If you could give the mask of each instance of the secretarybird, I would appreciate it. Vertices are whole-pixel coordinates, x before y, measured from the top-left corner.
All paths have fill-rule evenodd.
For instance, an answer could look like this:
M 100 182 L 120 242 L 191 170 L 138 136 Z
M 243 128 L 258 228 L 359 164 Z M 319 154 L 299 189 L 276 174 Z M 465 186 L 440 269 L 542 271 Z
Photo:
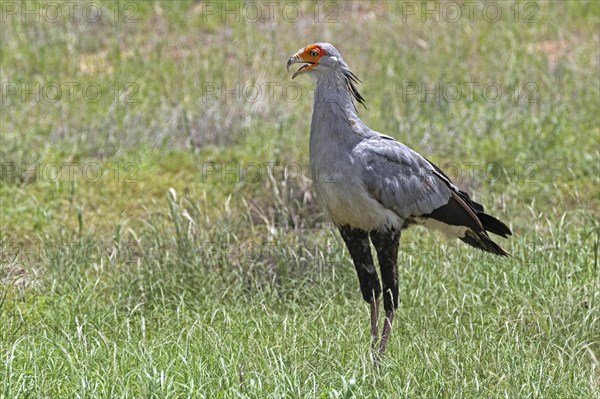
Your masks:
M 291 77 L 307 73 L 315 83 L 314 105 L 311 124 L 309 149 L 314 188 L 324 207 L 327 215 L 339 230 L 355 265 L 363 298 L 370 304 L 372 347 L 375 364 L 385 352 L 390 335 L 395 311 L 399 302 L 397 271 L 397 257 L 401 231 L 411 225 L 418 224 L 439 230 L 476 248 L 502 256 L 509 255 L 488 236 L 488 232 L 504 237 L 511 235 L 511 230 L 502 222 L 484 212 L 484 208 L 453 184 L 440 169 L 412 149 L 388 136 L 375 132 L 365 125 L 358 116 L 354 100 L 364 105 L 364 100 L 356 86 L 359 81 L 334 46 L 328 43 L 317 43 L 304 47 L 288 59 L 287 68 L 296 63 L 303 64 Z M 381 338 L 378 332 L 379 301 L 382 291 L 385 315 Z M 375 248 L 379 262 L 383 291 L 376 271 L 371 253 L 369 237 Z

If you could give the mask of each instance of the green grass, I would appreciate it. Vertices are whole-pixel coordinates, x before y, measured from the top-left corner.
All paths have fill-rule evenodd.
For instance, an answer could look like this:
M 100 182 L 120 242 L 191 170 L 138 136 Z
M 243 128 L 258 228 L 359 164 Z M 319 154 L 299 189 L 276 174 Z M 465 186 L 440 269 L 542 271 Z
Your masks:
M 41 397 L 118 398 L 225 397 L 600 398 L 600 283 L 598 260 L 600 204 L 599 55 L 600 6 L 594 1 L 539 2 L 535 23 L 523 23 L 527 2 L 520 2 L 520 19 L 515 22 L 508 3 L 502 3 L 503 19 L 492 24 L 477 14 L 473 22 L 422 22 L 419 15 L 411 16 L 401 2 L 351 2 L 320 10 L 320 20 L 332 9 L 338 22 L 314 23 L 313 2 L 298 2 L 304 16 L 295 24 L 282 17 L 280 4 L 273 18 L 255 23 L 202 13 L 205 2 L 133 2 L 135 23 L 114 22 L 114 2 L 104 2 L 102 23 L 88 23 L 77 12 L 73 21 L 45 22 L 8 15 L 1 25 L 0 64 L 4 106 L 0 118 L 2 176 L 0 180 L 0 398 Z M 359 114 L 372 128 L 394 136 L 436 162 L 492 212 L 510 224 L 516 235 L 502 243 L 513 257 L 501 260 L 418 228 L 403 233 L 400 258 L 401 303 L 386 358 L 379 370 L 372 367 L 369 355 L 368 306 L 362 301 L 354 269 L 338 233 L 324 220 L 309 183 L 295 172 L 308 176 L 308 135 L 312 98 L 309 79 L 297 78 L 301 94 L 297 102 L 287 101 L 281 87 L 291 81 L 284 62 L 303 45 L 322 40 L 334 43 L 363 83 L 360 88 L 368 104 Z M 9 93 L 7 84 L 31 86 L 38 81 L 42 87 L 69 82 L 100 85 L 104 92 L 97 102 L 86 101 L 78 90 L 73 100 L 46 101 Z M 406 84 L 446 85 L 497 84 L 504 92 L 497 102 L 487 101 L 477 90 L 472 100 L 463 95 L 455 102 L 406 95 Z M 259 101 L 203 93 L 207 83 L 229 90 L 254 82 L 275 87 L 272 97 L 262 96 Z M 531 87 L 535 91 L 534 102 L 525 101 Z M 57 164 L 61 177 L 51 175 Z

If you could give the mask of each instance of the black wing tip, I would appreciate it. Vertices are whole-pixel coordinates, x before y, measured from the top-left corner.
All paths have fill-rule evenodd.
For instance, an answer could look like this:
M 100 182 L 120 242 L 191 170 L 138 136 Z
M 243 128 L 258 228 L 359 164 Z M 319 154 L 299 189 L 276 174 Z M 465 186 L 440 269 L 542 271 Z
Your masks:
M 500 256 L 507 257 L 511 255 L 503 249 L 488 236 L 484 233 L 477 233 L 471 230 L 467 230 L 464 237 L 459 238 L 469 245 L 481 250 Z
M 477 216 L 481 222 L 485 230 L 495 234 L 504 238 L 507 238 L 512 235 L 512 232 L 508 226 L 504 223 L 498 219 L 490 215 L 483 213 L 478 213 Z

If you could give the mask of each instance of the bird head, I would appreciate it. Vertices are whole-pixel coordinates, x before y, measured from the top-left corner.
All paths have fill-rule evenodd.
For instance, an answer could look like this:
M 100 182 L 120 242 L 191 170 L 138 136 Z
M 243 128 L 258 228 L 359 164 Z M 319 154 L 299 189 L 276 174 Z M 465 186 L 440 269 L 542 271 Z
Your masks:
M 360 80 L 354 74 L 343 59 L 337 49 L 332 45 L 328 43 L 315 43 L 302 48 L 298 52 L 291 56 L 287 62 L 287 66 L 288 72 L 291 65 L 299 63 L 303 64 L 297 71 L 293 73 L 292 79 L 301 74 L 308 73 L 316 82 L 322 77 L 332 77 L 335 79 L 339 77 L 341 82 L 345 86 L 352 97 L 364 106 L 364 99 L 357 90 L 356 85 Z
M 295 54 L 290 57 L 287 63 L 288 72 L 292 64 L 300 63 L 304 64 L 292 75 L 292 79 L 301 74 L 312 71 L 312 74 L 321 72 L 322 73 L 327 72 L 344 63 L 336 48 L 328 43 L 314 43 L 316 44 L 311 44 L 301 49 Z

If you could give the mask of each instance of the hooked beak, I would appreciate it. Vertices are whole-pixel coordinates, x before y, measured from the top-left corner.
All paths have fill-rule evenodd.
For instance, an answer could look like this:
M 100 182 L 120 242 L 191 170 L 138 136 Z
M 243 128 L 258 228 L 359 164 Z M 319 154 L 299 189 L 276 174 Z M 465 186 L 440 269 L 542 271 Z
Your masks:
M 305 63 L 292 75 L 292 79 L 293 79 L 300 74 L 308 71 L 313 68 L 318 64 L 316 63 L 311 61 L 307 61 L 303 60 L 301 56 L 297 53 L 291 57 L 290 58 L 287 63 L 287 69 L 289 73 L 290 66 L 293 64 L 300 63 Z

